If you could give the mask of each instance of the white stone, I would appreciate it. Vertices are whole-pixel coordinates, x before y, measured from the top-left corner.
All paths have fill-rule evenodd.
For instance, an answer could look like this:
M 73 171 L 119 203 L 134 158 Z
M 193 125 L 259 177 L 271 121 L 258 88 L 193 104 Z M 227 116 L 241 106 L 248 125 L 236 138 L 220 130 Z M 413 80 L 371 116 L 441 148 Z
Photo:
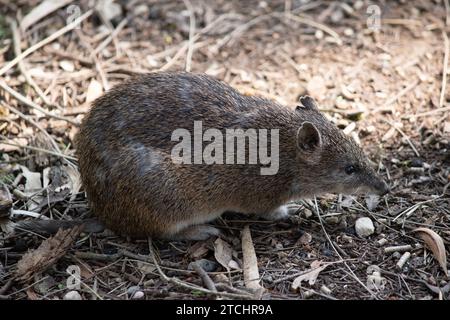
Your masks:
M 375 229 L 373 223 L 371 219 L 367 217 L 363 217 L 358 219 L 357 218 L 355 225 L 355 230 L 358 236 L 362 237 L 366 237 L 371 235 L 374 233 Z
M 63 300 L 82 300 L 82 298 L 80 294 L 77 291 L 73 290 L 68 292 L 64 295 Z

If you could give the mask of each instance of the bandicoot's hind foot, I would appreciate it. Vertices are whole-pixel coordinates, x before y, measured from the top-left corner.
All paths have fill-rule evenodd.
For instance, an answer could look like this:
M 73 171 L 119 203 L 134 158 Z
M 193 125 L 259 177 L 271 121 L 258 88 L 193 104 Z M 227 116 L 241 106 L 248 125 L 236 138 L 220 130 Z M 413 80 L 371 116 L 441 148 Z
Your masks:
M 262 216 L 264 219 L 276 221 L 279 220 L 284 220 L 288 219 L 291 215 L 293 215 L 297 213 L 301 206 L 297 204 L 287 204 L 289 205 L 284 205 L 270 212 L 263 215 Z
M 181 231 L 170 237 L 173 240 L 205 240 L 209 238 L 214 236 L 218 236 L 221 232 L 216 228 L 211 226 L 203 225 L 193 225 L 181 230 Z

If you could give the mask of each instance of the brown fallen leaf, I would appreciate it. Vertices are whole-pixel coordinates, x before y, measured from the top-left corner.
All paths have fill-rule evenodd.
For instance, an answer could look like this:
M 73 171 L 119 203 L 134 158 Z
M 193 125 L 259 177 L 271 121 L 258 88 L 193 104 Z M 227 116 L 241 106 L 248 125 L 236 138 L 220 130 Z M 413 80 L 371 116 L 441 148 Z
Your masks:
M 22 20 L 20 24 L 21 29 L 23 32 L 28 28 L 33 25 L 44 17 L 48 15 L 58 9 L 74 1 L 72 0 L 45 0 L 31 10 Z
M 94 79 L 92 79 L 88 87 L 86 97 L 86 103 L 90 103 L 92 102 L 102 95 L 103 91 L 103 87 L 101 83 Z
M 447 276 L 448 274 L 447 265 L 447 261 L 445 248 L 443 240 L 437 233 L 432 230 L 428 228 L 418 228 L 413 230 L 413 232 L 417 232 L 419 237 L 421 238 L 432 252 L 435 258 L 439 263 Z
M 29 300 L 39 300 L 38 296 L 32 287 L 29 287 L 26 291 L 27 296 Z
M 242 240 L 243 266 L 244 283 L 247 288 L 258 290 L 262 288 L 260 284 L 260 277 L 258 268 L 257 259 L 249 227 L 248 225 L 243 228 L 242 234 Z
M 65 255 L 67 251 L 72 245 L 84 227 L 81 225 L 73 228 L 64 230 L 60 229 L 56 234 L 56 235 L 43 241 L 38 248 L 25 254 L 17 264 L 17 268 L 15 272 L 15 279 L 20 282 L 25 283 L 33 279 L 34 275 L 38 274 L 44 271 L 52 265 L 63 256 Z
M 306 270 L 305 273 L 295 278 L 291 286 L 293 290 L 297 290 L 299 286 L 300 286 L 302 281 L 308 281 L 310 285 L 314 285 L 320 272 L 324 270 L 329 264 L 327 263 L 324 264 L 321 260 L 316 260 L 311 263 L 311 269 Z
M 229 244 L 220 238 L 218 238 L 214 243 L 214 255 L 216 260 L 228 271 L 232 268 L 235 269 L 239 269 L 239 268 L 237 264 L 232 258 L 232 249 Z
M 11 208 L 12 208 L 12 204 L 13 204 L 11 195 L 6 185 L 2 183 L 0 183 L 0 218 L 2 218 L 9 217 Z
M 206 242 L 197 242 L 189 248 L 187 252 L 190 258 L 191 258 L 194 260 L 198 260 L 204 257 L 208 254 L 209 250 L 209 249 L 207 246 Z

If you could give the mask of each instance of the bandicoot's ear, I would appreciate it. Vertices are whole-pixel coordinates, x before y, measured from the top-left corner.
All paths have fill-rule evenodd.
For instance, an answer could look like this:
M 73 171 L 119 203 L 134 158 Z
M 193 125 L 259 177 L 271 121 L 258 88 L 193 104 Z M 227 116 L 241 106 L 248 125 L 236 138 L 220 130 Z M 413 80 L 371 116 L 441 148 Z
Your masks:
M 297 146 L 301 151 L 305 151 L 310 152 L 315 151 L 322 146 L 322 142 L 321 135 L 315 125 L 310 122 L 303 122 L 301 126 L 297 132 Z
M 317 104 L 316 103 L 314 99 L 309 96 L 301 96 L 299 99 L 300 105 L 296 108 L 297 110 L 302 109 L 310 109 L 310 110 L 314 109 L 318 110 Z

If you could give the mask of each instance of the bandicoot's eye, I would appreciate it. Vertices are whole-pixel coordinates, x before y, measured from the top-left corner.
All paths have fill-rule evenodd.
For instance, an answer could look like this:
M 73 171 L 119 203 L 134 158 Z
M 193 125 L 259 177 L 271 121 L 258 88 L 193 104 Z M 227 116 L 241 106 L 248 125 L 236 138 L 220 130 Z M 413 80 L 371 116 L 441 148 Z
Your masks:
M 355 174 L 356 168 L 354 165 L 349 165 L 345 167 L 345 172 L 349 175 L 353 174 L 354 172 Z

